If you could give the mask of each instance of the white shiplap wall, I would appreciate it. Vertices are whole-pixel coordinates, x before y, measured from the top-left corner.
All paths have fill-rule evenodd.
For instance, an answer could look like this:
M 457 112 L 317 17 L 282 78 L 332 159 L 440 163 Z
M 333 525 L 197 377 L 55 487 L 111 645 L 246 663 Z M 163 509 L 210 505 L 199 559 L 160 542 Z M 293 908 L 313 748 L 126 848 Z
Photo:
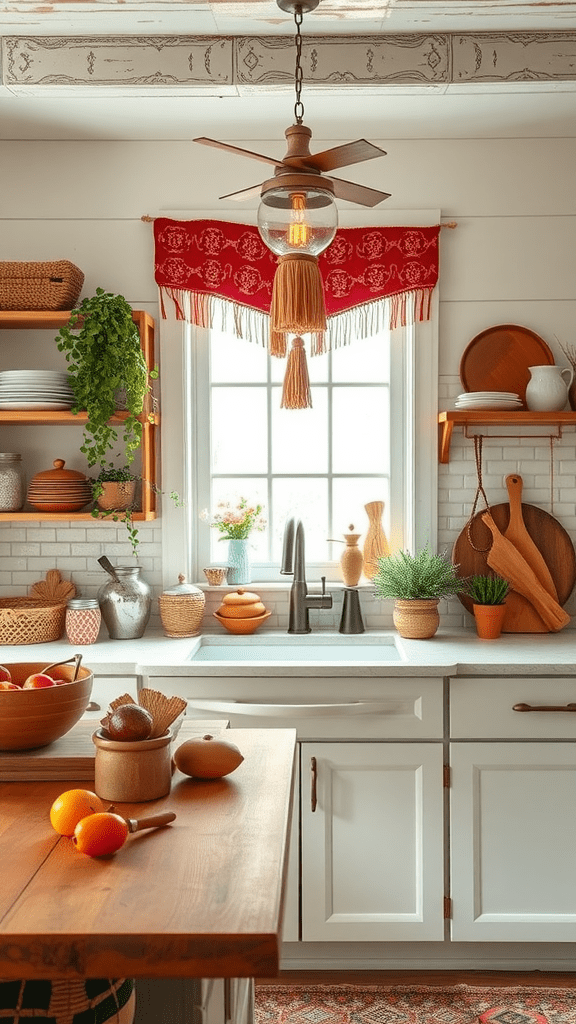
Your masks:
M 391 209 L 441 208 L 444 220 L 457 220 L 458 228 L 441 232 L 439 408 L 445 408 L 460 391 L 458 368 L 462 352 L 475 333 L 495 323 L 520 323 L 540 333 L 553 350 L 559 363 L 566 365 L 554 336 L 569 344 L 575 343 L 576 295 L 574 268 L 576 217 L 573 168 L 576 164 L 576 139 L 377 140 L 389 152 L 385 162 L 363 164 L 361 182 L 392 191 Z M 233 160 L 189 142 L 117 142 L 113 141 L 5 141 L 0 149 L 0 260 L 70 259 L 85 271 L 84 295 L 100 287 L 123 294 L 132 305 L 158 316 L 151 227 L 140 216 L 177 210 L 190 219 L 216 207 L 219 194 L 254 183 L 254 167 L 249 161 Z M 92 594 L 104 579 L 95 559 L 105 551 L 115 562 L 130 555 L 124 528 L 96 523 L 43 525 L 39 523 L 0 526 L 0 595 L 21 593 L 55 564 L 86 594 Z M 507 500 L 503 480 L 508 472 L 520 472 L 524 479 L 524 500 L 550 511 L 549 452 L 547 442 L 485 442 L 484 483 L 491 503 Z M 473 445 L 455 430 L 450 464 L 439 469 L 439 546 L 449 548 L 467 519 L 475 491 Z M 554 514 L 576 540 L 576 437 L 570 429 L 556 446 Z M 159 593 L 161 586 L 161 521 L 140 525 L 142 573 Z M 43 460 L 46 467 L 63 452 L 54 447 L 65 443 L 48 436 L 35 439 L 34 461 Z M 457 601 L 442 610 L 443 625 L 472 624 Z M 388 625 L 383 606 L 367 603 L 369 625 Z M 169 417 L 172 382 L 161 375 L 163 415 Z M 246 148 L 275 152 L 277 144 L 246 141 Z M 0 337 L 0 366 L 4 367 L 9 341 Z M 278 623 L 284 624 L 286 600 L 278 605 Z M 246 220 L 254 223 L 254 208 L 246 208 Z M 318 149 L 332 141 L 316 139 Z M 36 345 L 52 344 L 45 336 Z

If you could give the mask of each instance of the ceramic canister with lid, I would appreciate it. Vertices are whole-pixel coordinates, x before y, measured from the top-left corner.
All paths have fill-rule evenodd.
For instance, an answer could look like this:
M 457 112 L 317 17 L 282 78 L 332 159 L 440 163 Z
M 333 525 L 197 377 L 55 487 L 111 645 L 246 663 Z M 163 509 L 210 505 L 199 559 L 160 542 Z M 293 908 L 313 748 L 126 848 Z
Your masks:
M 65 630 L 68 641 L 74 645 L 87 645 L 95 643 L 98 637 L 101 623 L 101 613 L 98 601 L 93 598 L 71 598 L 67 604 L 65 622 Z
M 14 453 L 0 453 L 0 511 L 18 511 L 22 509 L 25 502 L 26 492 L 24 473 L 20 454 Z
M 184 574 L 179 574 L 178 583 L 165 591 L 158 599 L 160 615 L 165 634 L 170 637 L 189 637 L 196 636 L 200 633 L 203 617 L 205 602 L 205 595 L 201 589 L 187 582 Z

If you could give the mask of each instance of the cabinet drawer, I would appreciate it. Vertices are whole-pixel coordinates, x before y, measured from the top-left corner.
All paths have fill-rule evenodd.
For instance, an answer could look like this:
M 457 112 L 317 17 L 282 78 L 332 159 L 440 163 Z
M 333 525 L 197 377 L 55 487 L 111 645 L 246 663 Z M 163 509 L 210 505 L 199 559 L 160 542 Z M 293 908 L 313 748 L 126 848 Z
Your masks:
M 568 677 L 546 677 L 536 678 L 520 676 L 514 677 L 481 677 L 450 680 L 450 738 L 515 739 L 576 739 L 576 711 L 550 710 L 546 709 L 562 709 L 571 704 L 576 705 L 576 679 Z M 536 710 L 514 711 L 514 706 L 521 704 Z
M 275 678 L 225 677 L 164 677 L 144 678 L 144 683 L 169 695 L 177 694 L 188 700 L 188 716 L 196 718 L 225 717 L 233 728 L 278 728 L 296 727 L 300 738 L 329 739 L 435 739 L 443 736 L 443 680 L 439 678 L 327 678 L 279 677 Z

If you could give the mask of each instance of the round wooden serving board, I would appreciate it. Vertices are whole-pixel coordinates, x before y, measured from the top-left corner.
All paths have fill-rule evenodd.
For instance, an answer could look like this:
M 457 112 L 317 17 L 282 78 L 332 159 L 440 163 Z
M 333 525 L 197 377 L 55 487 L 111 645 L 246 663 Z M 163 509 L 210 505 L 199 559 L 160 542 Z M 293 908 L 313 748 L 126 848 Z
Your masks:
M 564 605 L 572 592 L 576 579 L 576 554 L 570 536 L 558 521 L 543 509 L 522 502 L 521 506 L 524 523 L 529 534 L 544 558 L 556 587 L 559 605 Z M 459 576 L 465 577 L 477 574 L 488 574 L 492 572 L 486 560 L 493 538 L 488 528 L 482 521 L 483 509 L 475 515 L 470 525 L 470 535 L 475 546 L 487 550 L 477 551 L 470 544 L 467 525 L 460 533 L 453 546 L 452 561 L 459 566 Z M 491 506 L 492 516 L 500 531 L 505 534 L 510 518 L 510 507 L 508 502 Z M 472 600 L 464 595 L 459 595 L 460 602 L 472 613 Z
M 463 354 L 460 365 L 460 378 L 466 392 L 477 391 L 504 391 L 518 394 L 521 400 L 525 402 L 526 387 L 531 378 L 529 367 L 536 365 L 554 365 L 554 356 L 545 341 L 533 331 L 519 325 L 505 324 L 488 328 L 472 339 Z

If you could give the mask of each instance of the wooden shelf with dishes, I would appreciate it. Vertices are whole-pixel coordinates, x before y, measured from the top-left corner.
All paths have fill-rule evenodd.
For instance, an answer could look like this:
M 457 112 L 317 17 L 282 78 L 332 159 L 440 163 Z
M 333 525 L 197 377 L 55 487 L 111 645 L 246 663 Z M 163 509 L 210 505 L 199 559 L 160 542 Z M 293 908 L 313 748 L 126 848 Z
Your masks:
M 141 457 L 141 475 L 143 479 L 141 509 L 132 514 L 133 521 L 148 521 L 156 519 L 156 455 L 157 431 L 159 420 L 158 411 L 152 410 L 151 400 L 139 418 L 142 424 Z M 87 414 L 82 412 L 75 415 L 69 411 L 29 410 L 0 410 L 0 425 L 45 426 L 63 426 L 80 427 L 87 422 Z M 71 311 L 0 311 L 0 330 L 37 330 L 44 329 L 57 331 L 70 320 Z M 42 512 L 37 511 L 0 512 L 0 521 L 88 521 L 93 519 L 90 511 L 72 512 Z M 133 310 L 133 319 L 138 328 L 143 353 L 149 370 L 154 369 L 154 320 L 148 312 Z M 118 409 L 110 422 L 121 424 L 128 414 Z M 104 517 L 101 522 L 113 522 L 112 517 Z
M 469 427 L 501 426 L 512 427 L 547 427 L 556 428 L 556 433 L 545 435 L 560 438 L 562 434 L 562 428 L 566 426 L 576 427 L 576 411 L 536 412 L 531 411 L 454 410 L 440 412 L 438 416 L 439 428 L 439 460 L 442 465 L 450 462 L 450 447 L 454 426 L 464 428 L 466 435 Z M 509 437 L 528 437 L 523 434 L 508 434 Z

